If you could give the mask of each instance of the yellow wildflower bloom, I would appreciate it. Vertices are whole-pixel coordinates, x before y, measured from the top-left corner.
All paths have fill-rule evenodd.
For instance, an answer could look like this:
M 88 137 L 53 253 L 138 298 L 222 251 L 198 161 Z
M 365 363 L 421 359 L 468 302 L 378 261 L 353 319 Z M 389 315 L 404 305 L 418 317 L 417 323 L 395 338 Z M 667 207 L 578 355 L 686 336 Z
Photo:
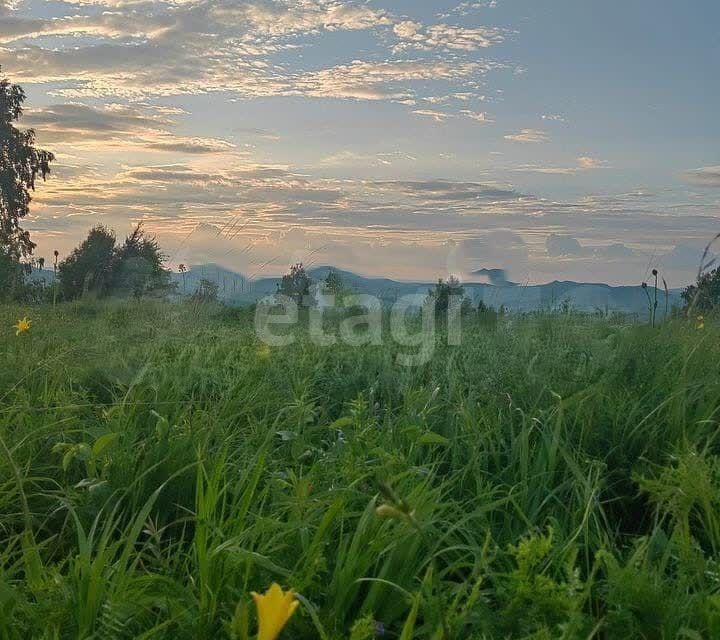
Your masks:
M 704 320 L 704 316 L 701 315 L 697 317 L 697 324 L 696 326 L 697 330 L 703 330 L 705 326 Z
M 26 317 L 21 320 L 18 320 L 17 324 L 12 327 L 16 330 L 16 335 L 20 335 L 22 333 L 28 332 L 31 327 L 31 321 Z
M 265 594 L 252 593 L 258 614 L 259 628 L 258 640 L 276 640 L 280 633 L 299 605 L 292 590 L 285 592 L 277 583 L 273 583 Z

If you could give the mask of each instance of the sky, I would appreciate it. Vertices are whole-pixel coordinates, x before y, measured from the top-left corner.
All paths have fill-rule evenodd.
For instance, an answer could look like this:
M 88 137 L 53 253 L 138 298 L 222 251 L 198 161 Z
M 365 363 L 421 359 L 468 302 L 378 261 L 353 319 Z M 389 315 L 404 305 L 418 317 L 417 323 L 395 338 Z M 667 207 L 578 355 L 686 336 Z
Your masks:
M 52 177 L 38 187 L 26 225 L 38 245 L 36 256 L 65 255 L 98 223 L 113 228 L 121 238 L 138 222 L 159 239 L 172 267 L 214 262 L 252 277 L 284 273 L 290 264 L 332 265 L 364 274 L 409 279 L 432 279 L 454 275 L 469 281 L 474 270 L 504 268 L 515 282 L 539 283 L 560 280 L 638 284 L 657 266 L 672 288 L 694 281 L 704 247 L 720 229 L 720 4 L 715 0 L 217 0 L 0 0 L 0 62 L 2 73 L 25 89 L 28 102 L 20 126 L 35 128 L 39 145 L 57 154 Z

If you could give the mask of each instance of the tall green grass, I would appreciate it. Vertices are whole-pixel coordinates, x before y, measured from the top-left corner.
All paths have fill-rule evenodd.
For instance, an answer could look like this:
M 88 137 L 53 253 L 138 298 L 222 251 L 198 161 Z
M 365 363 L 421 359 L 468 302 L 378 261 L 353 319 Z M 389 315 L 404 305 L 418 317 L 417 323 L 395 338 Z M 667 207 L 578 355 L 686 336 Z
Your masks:
M 256 340 L 249 312 L 147 303 L 83 303 L 35 309 L 0 309 L 0 638 L 242 638 L 252 591 L 263 591 L 274 580 L 297 591 L 302 605 L 281 637 L 365 640 L 375 637 L 428 639 L 539 638 L 720 638 L 720 444 L 718 440 L 720 333 L 708 321 L 703 331 L 680 321 L 655 328 L 569 314 L 503 318 L 496 327 L 466 321 L 462 347 L 439 346 L 431 362 L 419 368 L 397 367 L 394 345 L 320 348 L 301 337 L 291 348 L 266 349 Z M 34 321 L 30 333 L 16 337 L 10 326 L 27 313 Z M 396 517 L 381 518 L 375 510 L 380 503 L 395 508 Z

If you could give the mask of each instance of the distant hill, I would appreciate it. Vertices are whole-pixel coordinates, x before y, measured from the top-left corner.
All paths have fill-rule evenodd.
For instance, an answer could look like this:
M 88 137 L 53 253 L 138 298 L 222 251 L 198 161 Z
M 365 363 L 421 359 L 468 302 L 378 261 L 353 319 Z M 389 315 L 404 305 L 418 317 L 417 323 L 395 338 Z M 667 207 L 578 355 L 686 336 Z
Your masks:
M 503 305 L 509 310 L 523 312 L 544 309 L 557 309 L 565 304 L 582 311 L 598 310 L 643 315 L 649 314 L 647 296 L 640 286 L 613 286 L 601 283 L 581 283 L 570 281 L 558 281 L 537 285 L 522 285 L 508 281 L 502 269 L 483 269 L 471 274 L 490 282 L 464 282 L 465 293 L 476 305 L 482 300 L 485 304 L 497 308 Z M 179 293 L 190 294 L 196 290 L 201 280 L 206 279 L 218 284 L 220 297 L 229 304 L 239 305 L 252 303 L 263 297 L 274 294 L 280 282 L 281 277 L 269 277 L 253 279 L 215 264 L 192 265 L 184 276 L 178 273 L 171 274 Z M 318 266 L 307 271 L 314 283 L 325 279 L 331 270 L 338 274 L 346 287 L 358 293 L 372 295 L 387 303 L 391 303 L 403 295 L 425 293 L 436 283 L 421 281 L 399 281 L 387 278 L 367 277 L 345 270 L 327 266 Z M 53 282 L 53 271 L 47 270 L 32 272 L 31 279 Z M 669 291 L 669 304 L 671 308 L 682 304 L 680 288 Z M 659 291 L 659 309 L 661 314 L 665 307 L 665 293 Z
M 569 281 L 558 281 L 537 285 L 521 285 L 508 281 L 502 269 L 479 270 L 475 275 L 487 278 L 490 282 L 464 282 L 465 293 L 476 305 L 482 300 L 485 304 L 498 308 L 503 305 L 509 310 L 522 312 L 544 309 L 554 309 L 567 305 L 582 311 L 604 311 L 648 315 L 648 303 L 646 295 L 641 286 L 613 286 L 601 283 L 580 283 Z M 188 294 L 195 290 L 201 279 L 205 278 L 218 284 L 221 298 L 231 304 L 248 304 L 275 293 L 281 279 L 277 277 L 269 277 L 252 280 L 242 274 L 236 273 L 214 264 L 191 266 L 185 276 L 185 290 Z M 417 293 L 424 294 L 436 283 L 421 281 L 399 281 L 387 278 L 365 277 L 349 271 L 328 266 L 320 266 L 307 270 L 313 282 L 323 281 L 331 270 L 338 274 L 346 287 L 359 293 L 372 295 L 389 304 L 401 296 Z M 676 289 L 669 292 L 669 307 L 681 304 L 681 291 Z M 183 289 L 183 275 L 175 273 L 173 277 L 180 293 Z M 661 290 L 659 298 L 659 310 L 663 310 L 665 306 L 665 294 Z

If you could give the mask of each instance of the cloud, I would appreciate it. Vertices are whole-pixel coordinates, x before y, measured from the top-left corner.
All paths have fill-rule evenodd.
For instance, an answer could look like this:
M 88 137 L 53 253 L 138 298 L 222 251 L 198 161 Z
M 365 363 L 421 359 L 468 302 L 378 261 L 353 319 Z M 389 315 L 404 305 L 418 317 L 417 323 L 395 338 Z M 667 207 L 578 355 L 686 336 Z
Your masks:
M 134 11 L 126 12 L 106 12 L 90 16 L 78 15 L 55 18 L 34 18 L 10 17 L 3 21 L 0 36 L 0 43 L 11 43 L 17 40 L 32 40 L 50 36 L 63 37 L 92 36 L 116 39 L 121 38 L 158 39 L 173 28 L 175 21 L 171 15 L 149 15 Z
M 153 2 L 145 0 L 66 0 L 67 4 L 79 6 L 101 6 L 107 10 L 89 16 L 79 15 L 43 20 L 26 20 L 26 37 L 35 38 L 45 35 L 71 35 L 81 33 L 114 37 L 125 36 L 157 37 L 164 33 L 156 27 L 163 22 L 168 29 L 175 23 L 182 28 L 202 32 L 202 22 L 213 27 L 232 27 L 241 36 L 251 33 L 273 36 L 285 36 L 305 32 L 349 30 L 363 30 L 392 24 L 392 19 L 386 11 L 373 9 L 364 5 L 330 0 L 305 0 L 301 2 L 261 0 L 241 2 L 226 0 L 207 2 L 196 0 L 170 0 Z M 20 23 L 10 26 L 16 32 Z
M 490 182 L 435 180 L 362 180 L 355 178 L 320 178 L 302 174 L 287 167 L 257 164 L 242 158 L 227 162 L 207 162 L 207 157 L 188 156 L 182 161 L 129 164 L 114 170 L 107 166 L 58 164 L 52 178 L 37 191 L 28 226 L 40 245 L 40 255 L 55 248 L 71 249 L 91 225 L 102 221 L 122 233 L 131 222 L 143 220 L 171 255 L 186 236 L 185 250 L 239 268 L 266 273 L 275 269 L 273 259 L 285 260 L 299 253 L 327 263 L 396 277 L 429 278 L 483 268 L 509 268 L 512 281 L 545 281 L 559 277 L 582 281 L 594 278 L 626 283 L 629 273 L 644 273 L 649 257 L 681 245 L 702 247 L 702 237 L 711 235 L 716 223 L 711 210 L 687 210 L 653 199 L 622 196 L 586 198 L 579 201 L 553 202 L 518 190 L 509 185 Z M 686 259 L 669 261 L 664 272 L 671 284 L 689 282 L 697 265 Z M 285 230 L 302 228 L 303 244 L 283 239 Z
M 440 18 L 447 18 L 454 14 L 462 16 L 466 16 L 478 10 L 487 8 L 492 9 L 497 8 L 498 4 L 498 0 L 484 0 L 482 1 L 473 0 L 462 2 L 448 13 L 440 14 Z
M 54 93 L 69 98 L 143 98 L 214 92 L 234 93 L 243 98 L 298 95 L 358 100 L 391 100 L 409 103 L 416 98 L 412 83 L 434 80 L 458 83 L 457 92 L 476 96 L 480 77 L 492 69 L 505 68 L 502 64 L 454 57 L 441 60 L 359 60 L 318 69 L 303 68 L 299 56 L 291 64 L 279 64 L 274 60 L 278 53 L 308 46 L 312 37 L 322 33 L 355 30 L 386 30 L 393 26 L 409 36 L 412 28 L 383 10 L 356 3 L 334 0 L 216 1 L 193 0 L 139 3 L 122 0 L 90 0 L 75 2 L 75 14 L 49 18 L 6 18 L 0 30 L 0 64 L 12 70 L 14 80 L 23 83 L 63 83 Z M 424 43 L 420 50 L 442 49 L 470 52 L 496 37 L 484 31 L 437 25 L 421 29 L 420 36 Z M 98 13 L 95 4 L 107 9 Z
M 562 116 L 557 114 L 544 114 L 540 117 L 544 120 L 552 121 L 556 122 L 565 123 L 566 119 Z
M 531 165 L 521 165 L 510 169 L 514 172 L 521 173 L 537 173 L 547 175 L 564 175 L 564 176 L 577 174 L 580 170 L 576 167 L 561 167 L 553 166 Z
M 54 104 L 43 108 L 26 110 L 21 124 L 41 129 L 47 134 L 51 132 L 64 136 L 89 136 L 103 138 L 123 133 L 152 130 L 170 125 L 170 120 L 161 112 L 155 112 L 117 104 L 109 104 L 101 108 L 97 108 L 78 103 Z
M 437 104 L 443 104 L 455 100 L 461 102 L 468 102 L 474 100 L 485 101 L 486 99 L 485 95 L 480 95 L 473 91 L 457 92 L 458 91 L 444 95 L 438 96 L 427 96 L 423 97 L 423 101 L 436 105 Z
M 685 177 L 690 183 L 698 186 L 716 188 L 720 188 L 720 166 L 708 166 L 685 172 Z
M 459 240 L 452 239 L 447 242 L 447 250 L 446 267 L 447 273 L 462 278 L 466 278 L 475 282 L 486 277 L 492 284 L 509 285 L 508 273 L 504 267 L 511 267 L 521 278 L 525 278 L 529 256 L 528 246 L 522 236 L 516 232 L 505 230 L 488 230 L 474 233 L 472 237 Z
M 426 27 L 420 23 L 408 20 L 396 24 L 393 28 L 395 35 L 401 40 L 395 47 L 395 51 L 401 51 L 411 49 L 426 51 L 436 50 L 453 51 L 474 51 L 502 43 L 505 38 L 506 32 L 501 29 L 490 27 L 469 28 L 439 24 Z
M 321 160 L 317 165 L 321 167 L 378 166 L 385 167 L 398 163 L 416 162 L 417 158 L 411 155 L 399 151 L 393 152 L 373 153 L 360 153 L 348 150 L 344 150 L 326 157 Z
M 577 158 L 578 169 L 586 171 L 586 170 L 601 169 L 609 167 L 609 163 L 592 157 L 586 156 L 582 156 Z
M 372 9 L 368 6 L 350 4 L 336 1 L 310 0 L 300 3 L 268 2 L 253 2 L 238 6 L 234 4 L 220 3 L 219 7 L 213 10 L 213 15 L 220 20 L 238 22 L 238 18 L 247 21 L 258 31 L 272 35 L 282 35 L 301 32 L 309 32 L 321 29 L 330 31 L 341 30 L 362 30 L 391 24 L 391 19 L 385 11 Z
M 437 122 L 442 122 L 457 117 L 455 114 L 440 111 L 432 109 L 420 109 L 412 111 L 412 113 L 419 116 L 431 118 Z M 486 112 L 477 112 L 465 109 L 466 110 L 460 110 L 459 115 L 463 116 L 482 124 L 489 124 L 495 122 Z
M 447 113 L 434 110 L 424 109 L 419 110 L 414 110 L 412 113 L 418 116 L 430 118 L 439 123 L 443 122 L 455 116 Z
M 579 256 L 588 255 L 591 253 L 587 248 L 583 247 L 577 239 L 571 236 L 552 233 L 546 240 L 546 247 L 548 255 L 555 257 Z
M 482 268 L 473 272 L 473 275 L 486 278 L 492 284 L 496 286 L 513 286 L 517 284 L 509 280 L 507 271 L 505 269 L 497 268 Z
M 148 182 L 155 183 L 178 183 L 176 182 L 198 184 L 202 185 L 210 183 L 221 183 L 225 178 L 220 174 L 212 174 L 204 172 L 200 172 L 190 167 L 182 165 L 168 165 L 164 166 L 136 167 L 126 169 L 118 178 L 122 181 L 131 181 L 144 183 Z
M 235 147 L 232 143 L 218 138 L 189 137 L 176 135 L 169 130 L 174 124 L 171 118 L 177 110 L 145 106 L 132 106 L 112 103 L 99 108 L 79 103 L 63 103 L 25 111 L 21 124 L 35 128 L 41 144 L 54 143 L 62 145 L 60 151 L 65 147 L 91 147 L 95 149 L 125 149 L 192 154 L 207 154 L 233 151 Z
M 530 129 L 523 129 L 519 132 L 514 134 L 509 134 L 504 136 L 505 139 L 510 141 L 524 143 L 538 143 L 547 142 L 549 139 L 545 131 Z
M 346 98 L 364 100 L 392 100 L 402 102 L 408 102 L 414 100 L 415 92 L 412 88 L 413 84 L 431 80 L 454 81 L 475 81 L 494 67 L 491 63 L 473 61 L 399 60 L 395 61 L 369 62 L 358 61 L 304 74 L 296 79 L 292 88 L 287 90 L 289 95 L 300 94 L 321 97 Z
M 392 273 L 431 276 L 443 267 L 450 239 L 462 246 L 474 268 L 571 269 L 580 274 L 582 265 L 624 263 L 643 269 L 648 255 L 672 252 L 674 247 L 699 245 L 717 224 L 716 212 L 701 198 L 686 203 L 662 193 L 640 198 L 625 194 L 553 201 L 489 179 L 460 181 L 427 179 L 444 157 L 443 170 L 459 170 L 463 176 L 487 175 L 460 153 L 465 140 L 456 137 L 492 120 L 481 101 L 502 100 L 502 94 L 485 85 L 491 72 L 513 67 L 486 58 L 494 46 L 513 37 L 514 31 L 487 26 L 479 19 L 455 24 L 455 16 L 488 9 L 491 2 L 462 2 L 452 18 L 434 19 L 416 3 L 406 11 L 425 16 L 422 23 L 392 14 L 397 3 L 342 0 L 67 0 L 52 3 L 0 1 L 0 62 L 15 81 L 28 86 L 32 106 L 22 123 L 37 128 L 40 141 L 59 155 L 52 179 L 38 188 L 28 222 L 32 229 L 73 244 L 91 224 L 102 221 L 118 227 L 142 218 L 170 249 L 195 228 L 200 230 L 192 240 L 211 256 L 218 231 L 229 225 L 239 235 L 222 250 L 231 252 L 253 242 L 259 265 L 281 253 L 285 258 L 317 241 L 334 246 L 326 257 Z M 356 131 L 343 130 L 332 118 L 322 133 L 338 133 L 337 142 L 324 135 L 320 162 L 307 166 L 317 149 L 289 148 L 300 141 L 298 124 L 282 119 L 300 98 L 378 102 L 392 101 L 406 106 L 358 110 L 355 104 L 341 107 L 362 134 L 379 119 L 414 115 L 452 124 L 455 135 L 445 146 L 416 159 L 397 150 L 417 147 L 398 130 L 376 148 L 376 130 L 358 148 Z M 559 166 L 531 164 L 507 169 L 570 176 L 609 166 L 589 153 Z M 283 133 L 284 144 L 260 151 L 262 161 L 238 141 L 245 136 L 277 138 L 253 126 Z M 535 129 L 507 130 L 508 141 L 545 142 L 549 134 Z M 192 113 L 158 107 L 176 96 L 191 96 L 181 101 Z M 272 164 L 270 153 L 286 153 L 300 165 Z M 704 185 L 715 181 L 711 166 L 691 178 Z M 536 120 L 549 130 L 564 117 L 549 113 Z M 562 261 L 549 255 L 546 239 L 558 235 L 550 249 L 569 252 Z M 246 100 L 273 97 L 291 98 L 267 104 L 243 105 Z M 361 168 L 375 179 L 360 179 Z M 331 104 L 333 118 L 341 108 Z
M 9 13 L 15 9 L 17 4 L 18 4 L 18 0 L 0 0 L 0 16 Z
M 215 138 L 187 137 L 174 135 L 146 142 L 148 143 L 144 145 L 146 149 L 159 151 L 186 154 L 208 154 L 228 152 L 235 149 L 235 145 L 223 140 Z
M 607 259 L 627 259 L 635 257 L 638 254 L 631 248 L 622 243 L 613 243 L 609 245 L 595 248 L 595 256 Z
M 524 173 L 539 173 L 549 175 L 572 175 L 593 170 L 609 168 L 610 166 L 608 162 L 587 156 L 576 158 L 576 165 L 571 167 L 535 165 L 522 165 L 512 168 L 512 171 Z
M 483 112 L 477 112 L 470 110 L 461 110 L 460 113 L 465 116 L 475 121 L 480 123 L 485 124 L 493 123 L 494 121 L 487 113 Z
M 9 18 L 4 21 L 0 42 L 17 44 L 0 50 L 0 63 L 13 70 L 13 79 L 23 82 L 73 82 L 72 86 L 57 92 L 67 96 L 136 96 L 194 94 L 212 91 L 234 91 L 246 96 L 285 95 L 299 90 L 298 75 L 270 63 L 269 57 L 279 51 L 297 47 L 297 35 L 328 31 L 369 29 L 390 23 L 385 12 L 362 5 L 324 0 L 306 0 L 302 2 L 235 2 L 231 0 L 213 2 L 158 2 L 144 5 L 122 2 L 97 2 L 112 11 L 33 19 Z M 80 2 L 77 7 L 85 13 L 85 3 Z
M 574 237 L 568 235 L 552 233 L 546 239 L 546 249 L 548 256 L 552 257 L 569 258 L 587 258 L 591 257 L 596 259 L 609 260 L 624 260 L 635 258 L 637 255 L 633 249 L 620 242 L 614 242 L 610 244 L 594 246 L 594 247 L 583 245 Z
M 703 261 L 703 256 L 705 247 L 700 245 L 677 244 L 667 253 L 660 258 L 661 265 L 666 268 L 686 269 L 688 270 L 697 271 Z M 713 254 L 705 258 L 704 264 L 707 265 L 716 256 Z
M 403 181 L 375 182 L 374 186 L 382 188 L 390 188 L 395 191 L 427 202 L 433 202 L 437 205 L 443 201 L 447 203 L 490 203 L 508 201 L 518 202 L 527 197 L 513 189 L 486 183 L 437 180 L 427 180 L 425 181 Z
M 197 38 L 169 37 L 158 42 L 148 41 L 132 44 L 112 41 L 72 48 L 44 48 L 37 45 L 0 49 L 0 66 L 13 69 L 13 80 L 22 83 L 38 83 L 59 82 L 68 83 L 67 87 L 56 90 L 55 94 L 72 98 L 85 97 L 101 97 L 140 98 L 225 91 L 234 92 L 249 96 L 282 95 L 290 91 L 290 79 L 262 61 L 261 56 L 269 52 L 253 46 L 239 43 L 230 50 L 215 35 L 207 36 L 198 35 Z

